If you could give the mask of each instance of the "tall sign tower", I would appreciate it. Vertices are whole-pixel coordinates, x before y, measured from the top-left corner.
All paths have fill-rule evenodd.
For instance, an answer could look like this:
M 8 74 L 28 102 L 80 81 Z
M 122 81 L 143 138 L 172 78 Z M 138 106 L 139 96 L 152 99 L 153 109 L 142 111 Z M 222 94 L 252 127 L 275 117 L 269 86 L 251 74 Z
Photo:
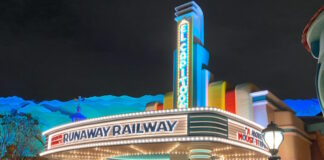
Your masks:
M 209 79 L 210 75 L 207 69 L 209 57 L 209 53 L 204 47 L 204 26 L 203 13 L 200 7 L 193 1 L 188 3 L 181 5 L 175 8 L 176 13 L 175 13 L 177 25 L 177 48 L 174 52 L 174 57 L 173 84 L 173 90 L 174 108 L 180 108 L 203 107 L 207 106 L 208 88 Z

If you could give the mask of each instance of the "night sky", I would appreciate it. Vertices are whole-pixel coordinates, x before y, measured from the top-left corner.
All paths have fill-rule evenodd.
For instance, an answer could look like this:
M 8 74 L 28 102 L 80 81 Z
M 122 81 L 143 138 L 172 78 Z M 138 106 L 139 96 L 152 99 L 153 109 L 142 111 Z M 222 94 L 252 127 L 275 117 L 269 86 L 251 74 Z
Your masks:
M 79 96 L 121 95 L 140 96 L 147 94 L 162 94 L 172 90 L 172 53 L 176 46 L 176 24 L 174 20 L 174 7 L 188 1 L 160 0 L 20 0 L 0 0 L 0 96 L 4 97 L 16 95 L 28 99 L 38 100 L 51 99 L 67 100 Z M 246 82 L 251 82 L 263 89 L 268 89 L 282 99 L 289 98 L 311 98 L 316 96 L 314 82 L 316 65 L 317 61 L 308 54 L 301 43 L 301 34 L 308 21 L 322 4 L 321 0 L 258 0 L 254 1 L 232 0 L 221 1 L 211 0 L 197 0 L 205 15 L 205 46 L 210 53 L 210 68 L 214 75 L 214 80 L 226 80 L 234 85 Z

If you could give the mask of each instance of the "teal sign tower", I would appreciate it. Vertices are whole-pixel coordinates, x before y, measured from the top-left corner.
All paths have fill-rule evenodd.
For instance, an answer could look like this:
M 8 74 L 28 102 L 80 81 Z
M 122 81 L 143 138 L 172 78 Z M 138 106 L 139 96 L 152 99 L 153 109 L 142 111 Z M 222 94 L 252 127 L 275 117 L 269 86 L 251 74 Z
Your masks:
M 176 13 L 175 13 L 177 25 L 177 48 L 174 52 L 174 58 L 173 85 L 173 90 L 174 108 L 180 108 L 203 107 L 207 106 L 208 95 L 208 86 L 210 75 L 207 69 L 209 57 L 209 53 L 204 47 L 204 20 L 203 13 L 201 9 L 194 1 L 181 5 L 175 8 Z

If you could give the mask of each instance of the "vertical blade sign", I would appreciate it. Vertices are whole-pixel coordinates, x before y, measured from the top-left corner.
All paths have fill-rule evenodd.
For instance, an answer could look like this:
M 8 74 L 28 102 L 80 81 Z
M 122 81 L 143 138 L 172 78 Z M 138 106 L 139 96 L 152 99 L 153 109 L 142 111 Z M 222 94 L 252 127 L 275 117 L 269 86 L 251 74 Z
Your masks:
M 177 108 L 188 108 L 189 102 L 189 90 L 190 86 L 189 82 L 190 82 L 189 76 L 190 70 L 190 41 L 190 23 L 188 20 L 184 19 L 179 23 L 178 28 L 178 37 L 177 60 L 178 58 L 177 67 Z

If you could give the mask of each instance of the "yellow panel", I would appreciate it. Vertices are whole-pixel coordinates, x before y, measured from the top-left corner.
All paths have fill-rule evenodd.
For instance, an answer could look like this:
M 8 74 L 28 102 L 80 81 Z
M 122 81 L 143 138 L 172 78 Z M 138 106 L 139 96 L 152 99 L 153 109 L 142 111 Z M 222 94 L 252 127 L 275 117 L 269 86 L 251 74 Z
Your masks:
M 209 84 L 208 89 L 208 105 L 209 107 L 218 108 L 224 110 L 225 110 L 225 100 L 226 86 L 226 82 L 224 81 L 217 81 L 219 82 L 214 82 Z
M 173 92 L 169 92 L 164 95 L 163 109 L 166 110 L 173 109 Z

